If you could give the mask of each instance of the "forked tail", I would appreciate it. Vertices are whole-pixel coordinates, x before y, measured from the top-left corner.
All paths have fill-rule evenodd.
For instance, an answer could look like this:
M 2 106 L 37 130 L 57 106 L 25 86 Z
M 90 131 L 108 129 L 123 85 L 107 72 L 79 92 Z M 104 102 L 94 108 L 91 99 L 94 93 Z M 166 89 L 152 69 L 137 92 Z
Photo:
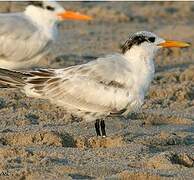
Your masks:
M 15 71 L 5 69 L 1 68 L 0 69 L 0 87 L 3 88 L 1 87 L 8 88 L 12 88 L 23 87 L 25 84 L 25 80 L 32 75 L 26 73 Z

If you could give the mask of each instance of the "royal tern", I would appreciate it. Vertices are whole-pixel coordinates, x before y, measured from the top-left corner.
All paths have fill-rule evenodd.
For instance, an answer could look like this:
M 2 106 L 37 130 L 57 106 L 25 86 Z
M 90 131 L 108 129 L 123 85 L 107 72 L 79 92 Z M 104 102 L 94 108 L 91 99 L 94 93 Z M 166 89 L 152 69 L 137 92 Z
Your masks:
M 43 58 L 47 56 L 50 51 L 53 44 L 57 37 L 58 28 L 57 26 L 60 21 L 69 19 L 70 20 L 90 20 L 91 17 L 75 12 L 71 11 L 66 11 L 61 5 L 54 1 L 31 1 L 23 13 L 6 13 L 0 14 L 0 67 L 8 69 L 18 69 L 27 68 L 38 64 Z
M 107 116 L 119 114 L 124 115 L 137 110 L 140 108 L 144 101 L 144 97 L 149 87 L 154 75 L 154 62 L 153 60 L 156 53 L 161 47 L 189 47 L 188 43 L 177 41 L 167 41 L 150 32 L 142 31 L 131 35 L 122 47 L 122 54 L 117 54 L 109 55 L 105 57 L 97 59 L 88 63 L 74 66 L 62 69 L 42 69 L 34 71 L 30 71 L 25 73 L 21 72 L 0 69 L 0 84 L 7 87 L 14 88 L 20 88 L 27 96 L 39 98 L 48 99 L 53 103 L 63 107 L 71 113 L 88 121 L 92 121 L 96 120 L 95 126 L 98 137 L 99 135 L 106 136 L 105 125 L 104 120 Z

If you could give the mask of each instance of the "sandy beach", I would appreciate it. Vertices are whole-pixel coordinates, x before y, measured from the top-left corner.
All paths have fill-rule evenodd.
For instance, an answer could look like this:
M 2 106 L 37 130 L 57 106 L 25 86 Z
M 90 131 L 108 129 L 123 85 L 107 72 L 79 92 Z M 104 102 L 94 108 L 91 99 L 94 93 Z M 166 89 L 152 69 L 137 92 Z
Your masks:
M 116 117 L 106 119 L 107 137 L 103 138 L 96 137 L 94 126 L 94 122 L 86 123 L 74 118 L 62 108 L 51 104 L 48 100 L 36 99 L 27 97 L 17 89 L 0 89 L 0 179 L 30 180 L 45 179 L 49 180 L 72 179 L 124 179 L 145 180 L 182 179 L 190 180 L 194 179 L 194 56 L 193 45 L 187 49 L 162 49 L 155 59 L 156 74 L 142 108 L 144 110 L 152 110 L 152 112 L 132 114 L 128 119 Z M 125 41 L 130 33 L 143 30 L 151 31 L 166 39 L 181 40 L 194 44 L 194 2 L 60 2 L 66 9 L 77 10 L 92 16 L 94 20 L 90 22 L 63 22 L 60 26 L 60 37 L 52 53 L 59 56 L 51 62 L 50 68 L 60 68 L 85 63 L 98 57 L 120 51 L 120 47 Z M 24 10 L 26 2 L 0 2 L 0 12 L 15 12 Z

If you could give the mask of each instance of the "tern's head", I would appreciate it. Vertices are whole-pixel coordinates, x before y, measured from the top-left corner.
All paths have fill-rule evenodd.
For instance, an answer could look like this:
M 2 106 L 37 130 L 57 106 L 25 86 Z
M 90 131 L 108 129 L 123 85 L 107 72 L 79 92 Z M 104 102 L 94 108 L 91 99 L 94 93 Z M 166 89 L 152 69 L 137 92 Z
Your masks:
M 141 52 L 145 52 L 151 55 L 154 55 L 157 51 L 159 49 L 163 47 L 168 48 L 173 47 L 177 47 L 181 48 L 190 46 L 190 44 L 188 43 L 183 42 L 179 41 L 169 41 L 159 37 L 153 33 L 145 31 L 140 31 L 129 36 L 129 38 L 124 44 L 121 48 L 122 48 L 122 53 L 125 54 L 125 53 L 134 50 L 132 51 Z
M 61 5 L 54 0 L 49 0 L 45 1 L 30 1 L 28 6 L 27 7 L 25 12 L 33 18 L 39 18 L 39 20 L 40 22 L 42 17 L 42 21 L 47 20 L 45 19 L 55 22 L 63 20 L 89 20 L 93 19 L 91 17 L 77 12 L 69 11 L 65 10 Z

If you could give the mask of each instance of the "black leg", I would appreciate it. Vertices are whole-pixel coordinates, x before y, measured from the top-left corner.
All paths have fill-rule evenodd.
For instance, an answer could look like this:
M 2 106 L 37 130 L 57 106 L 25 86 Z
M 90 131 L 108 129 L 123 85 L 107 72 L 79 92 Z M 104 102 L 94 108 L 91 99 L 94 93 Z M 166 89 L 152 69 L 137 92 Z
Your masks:
M 98 118 L 95 123 L 95 128 L 97 136 L 101 136 L 100 129 L 100 120 Z
M 104 120 L 101 120 L 100 123 L 102 135 L 104 137 L 106 137 L 106 133 L 105 124 Z

